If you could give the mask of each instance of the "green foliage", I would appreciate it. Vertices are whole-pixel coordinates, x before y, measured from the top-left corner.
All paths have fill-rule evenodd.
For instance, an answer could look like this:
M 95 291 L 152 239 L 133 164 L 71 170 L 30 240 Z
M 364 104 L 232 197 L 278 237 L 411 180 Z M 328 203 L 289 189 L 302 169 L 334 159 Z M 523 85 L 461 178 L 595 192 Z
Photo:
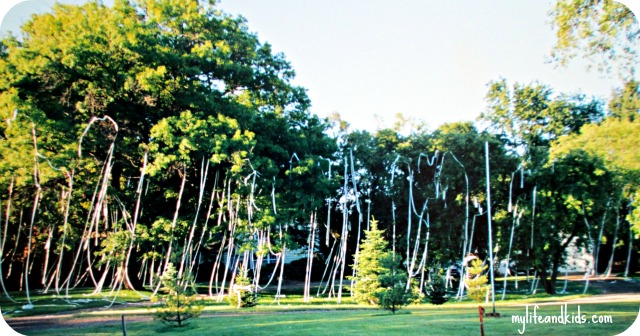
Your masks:
M 468 267 L 468 271 L 469 277 L 465 279 L 465 283 L 468 288 L 467 294 L 472 300 L 480 302 L 484 301 L 487 293 L 491 289 L 487 284 L 488 280 L 488 276 L 486 274 L 482 275 L 487 269 L 489 265 L 483 265 L 482 260 L 478 259 L 474 259 Z
M 561 137 L 551 148 L 551 157 L 552 159 L 566 155 L 573 150 L 582 150 L 603 160 L 606 164 L 607 170 L 614 172 L 623 183 L 634 183 L 640 179 L 640 153 L 636 150 L 640 145 L 640 138 L 634 135 L 640 134 L 640 122 L 634 122 L 627 120 L 621 120 L 614 117 L 608 118 L 603 122 L 599 124 L 590 124 L 582 127 L 580 133 L 568 136 Z
M 597 100 L 588 100 L 583 96 L 561 96 L 554 98 L 550 87 L 539 84 L 522 85 L 517 83 L 510 89 L 506 79 L 498 80 L 491 82 L 486 98 L 488 105 L 487 110 L 481 114 L 480 119 L 489 123 L 492 130 L 504 137 L 510 147 L 524 151 L 525 156 L 532 156 L 533 164 L 539 164 L 546 159 L 547 148 L 552 141 L 563 135 L 578 133 L 583 125 L 601 120 L 603 116 L 602 108 Z
M 380 259 L 386 249 L 387 243 L 384 239 L 383 235 L 384 231 L 378 228 L 378 221 L 373 218 L 370 223 L 370 230 L 365 232 L 365 238 L 361 245 L 360 251 L 358 257 L 357 273 L 355 277 L 348 277 L 354 281 L 353 287 L 351 288 L 353 296 L 356 302 L 368 304 L 375 304 L 379 303 L 379 299 L 378 294 L 382 291 L 379 276 L 385 271 Z
M 612 172 L 604 165 L 602 160 L 589 151 L 590 144 L 583 146 L 568 145 L 571 139 L 580 139 L 588 130 L 597 128 L 604 116 L 601 103 L 595 100 L 588 100 L 583 96 L 553 96 L 550 88 L 542 85 L 514 85 L 511 90 L 503 80 L 492 83 L 487 98 L 489 105 L 487 111 L 480 118 L 490 123 L 492 130 L 506 139 L 508 148 L 520 157 L 521 185 L 519 189 L 510 184 L 510 203 L 517 204 L 523 215 L 530 217 L 523 221 L 529 228 L 525 230 L 516 230 L 514 239 L 521 251 L 529 250 L 527 254 L 519 254 L 519 263 L 531 265 L 537 269 L 544 287 L 549 294 L 554 293 L 558 267 L 564 263 L 566 256 L 566 248 L 572 243 L 583 247 L 589 231 L 584 220 L 592 221 L 601 216 L 609 198 L 616 198 L 619 192 L 614 189 Z M 498 240 L 510 236 L 506 233 L 512 225 L 508 214 L 497 212 L 494 218 L 498 227 L 496 234 Z M 628 130 L 621 130 L 616 136 L 628 140 Z M 608 151 L 611 146 L 603 145 L 601 150 Z M 601 125 L 609 124 L 611 120 L 607 119 Z M 535 208 L 531 199 L 536 196 Z
M 193 260 L 212 261 L 189 253 L 204 255 L 218 248 L 222 236 L 220 228 L 232 221 L 237 225 L 233 236 L 241 251 L 257 251 L 256 230 L 269 231 L 271 248 L 278 250 L 287 242 L 289 249 L 305 243 L 306 231 L 297 227 L 335 191 L 335 182 L 323 175 L 336 150 L 336 142 L 324 133 L 329 124 L 308 111 L 310 103 L 304 89 L 293 85 L 294 71 L 283 54 L 277 54 L 250 31 L 244 18 L 223 13 L 213 1 L 171 0 L 117 0 L 109 7 L 96 0 L 78 5 L 55 4 L 50 13 L 34 15 L 23 27 L 19 37 L 7 37 L 0 42 L 0 177 L 3 206 L 7 189 L 12 185 L 13 209 L 24 209 L 25 215 L 33 205 L 34 189 L 39 183 L 41 202 L 34 224 L 33 265 L 49 265 L 41 273 L 72 278 L 67 272 L 76 271 L 84 260 L 67 253 L 58 273 L 55 255 L 44 251 L 62 251 L 63 240 L 57 234 L 63 231 L 67 186 L 74 182 L 63 248 L 74 252 L 82 245 L 101 257 L 96 269 L 110 260 L 113 268 L 126 259 L 132 269 L 146 269 L 162 259 L 171 247 L 171 254 L 183 253 Z M 15 251 L 26 251 L 28 240 L 20 236 L 19 211 L 12 212 L 8 219 L 7 237 L 15 242 Z M 106 158 L 113 146 L 109 175 L 104 178 L 106 194 L 101 209 L 95 209 L 95 193 L 101 189 Z M 136 188 L 146 154 L 148 158 L 142 190 Z M 138 198 L 140 203 L 134 235 L 129 234 Z M 209 198 L 213 214 L 204 219 Z M 16 254 L 14 269 L 22 262 Z M 34 175 L 34 156 L 39 161 Z M 35 280 L 43 267 L 36 267 Z M 211 219 L 205 232 L 203 222 Z M 16 280 L 21 272 L 12 272 Z M 254 181 L 246 177 L 253 173 Z
M 381 290 L 378 291 L 376 295 L 378 299 L 378 305 L 384 309 L 389 310 L 393 313 L 405 306 L 413 302 L 416 298 L 414 288 L 406 289 L 407 279 L 408 277 L 406 272 L 400 268 L 401 262 L 401 256 L 389 251 L 380 256 L 380 264 L 383 270 L 379 276 L 380 286 Z
M 102 257 L 99 261 L 99 265 L 105 264 L 108 260 L 116 264 L 122 263 L 124 261 L 126 256 L 126 252 L 131 240 L 131 232 L 126 230 L 122 230 L 111 234 L 102 241 L 101 244 L 102 250 L 94 252 L 97 257 Z
M 609 115 L 622 121 L 636 121 L 640 112 L 640 83 L 635 80 L 625 81 L 623 88 L 615 91 L 614 92 L 609 103 Z
M 552 24 L 556 33 L 556 43 L 552 51 L 552 58 L 561 65 L 566 65 L 570 59 L 580 55 L 596 63 L 601 71 L 609 72 L 613 70 L 613 65 L 617 65 L 624 76 L 630 75 L 638 62 L 637 40 L 640 35 L 640 28 L 637 20 L 631 10 L 621 3 L 614 0 L 558 0 L 554 8 L 550 13 Z
M 431 279 L 427 285 L 426 295 L 430 303 L 434 305 L 439 305 L 443 304 L 449 300 L 445 284 L 445 280 L 442 274 L 436 273 L 431 275 Z
M 153 175 L 158 171 L 164 170 L 173 164 L 192 165 L 195 158 L 208 157 L 212 163 L 219 164 L 225 161 L 232 163 L 232 172 L 238 172 L 242 171 L 243 160 L 247 157 L 250 147 L 255 144 L 252 140 L 254 133 L 247 131 L 242 132 L 238 127 L 237 121 L 219 114 L 215 117 L 211 116 L 204 118 L 199 118 L 189 111 L 185 111 L 178 116 L 172 116 L 161 120 L 150 130 L 153 141 L 149 144 L 149 148 L 154 158 L 154 162 L 150 165 L 149 172 Z
M 187 321 L 200 316 L 204 305 L 201 300 L 197 299 L 196 294 L 190 286 L 186 285 L 189 281 L 188 277 L 183 276 L 179 277 L 172 263 L 170 263 L 166 271 L 161 278 L 163 289 L 166 293 L 162 298 L 161 307 L 156 309 L 154 314 L 156 318 L 169 325 L 173 326 L 182 327 L 190 324 Z
M 346 196 L 350 213 L 369 211 L 385 225 L 374 222 L 363 243 L 352 293 L 357 301 L 376 305 L 385 291 L 385 301 L 402 303 L 405 287 L 398 278 L 382 286 L 383 278 L 402 276 L 397 264 L 384 266 L 380 258 L 392 238 L 399 253 L 426 248 L 425 234 L 428 228 L 428 258 L 430 265 L 447 264 L 458 259 L 473 219 L 478 231 L 486 224 L 479 205 L 487 198 L 483 155 L 485 142 L 490 142 L 492 201 L 503 209 L 507 203 L 517 204 L 523 219 L 514 232 L 514 254 L 518 262 L 537 268 L 543 280 L 552 282 L 571 242 L 584 247 L 590 233 L 583 221 L 594 221 L 613 209 L 604 209 L 610 198 L 628 206 L 620 213 L 640 229 L 638 210 L 638 136 L 638 82 L 628 81 L 609 103 L 610 117 L 603 120 L 603 103 L 580 96 L 555 95 L 550 87 L 538 84 L 508 86 L 506 80 L 493 82 L 487 95 L 488 109 L 482 117 L 495 133 L 480 132 L 472 122 L 444 124 L 432 132 L 400 115 L 396 124 L 373 132 L 353 131 L 335 115 L 335 140 L 326 135 L 330 123 L 308 113 L 310 102 L 303 88 L 293 86 L 294 71 L 286 59 L 248 30 L 245 19 L 222 13 L 212 1 L 172 0 L 116 0 L 111 8 L 95 1 L 78 6 L 56 4 L 51 13 L 33 16 L 24 26 L 20 38 L 10 37 L 0 42 L 0 185 L 3 209 L 14 208 L 4 221 L 5 268 L 13 269 L 7 284 L 17 284 L 26 259 L 22 251 L 31 252 L 30 284 L 53 283 L 37 277 L 66 276 L 85 268 L 86 258 L 73 258 L 72 252 L 82 248 L 99 257 L 92 267 L 120 267 L 126 259 L 131 267 L 126 274 L 147 274 L 166 258 L 185 255 L 185 268 L 213 263 L 225 236 L 232 245 L 228 250 L 261 254 L 308 246 L 308 214 L 317 211 L 318 218 L 332 218 L 333 222 L 318 226 L 320 238 L 336 225 L 336 198 Z M 579 11 L 578 20 L 592 20 L 594 14 L 621 19 L 619 28 L 604 21 L 595 21 L 601 34 L 637 33 L 629 24 L 627 11 L 606 1 L 565 1 L 559 2 L 568 47 L 577 46 L 570 35 L 581 31 L 568 13 Z M 494 214 L 497 244 L 505 247 L 513 216 L 506 209 Z M 112 143 L 111 174 L 104 177 L 104 203 L 96 210 L 93 196 L 101 187 L 102 175 Z M 41 197 L 34 221 L 33 239 L 25 239 L 25 231 L 34 203 L 34 189 Z M 135 188 L 145 154 L 149 154 L 143 191 Z M 289 266 L 285 278 L 306 273 L 306 264 L 302 261 Z M 358 185 L 347 195 L 335 194 L 343 180 Z M 353 153 L 353 170 L 336 169 Z M 131 220 L 137 200 L 141 201 L 134 234 Z M 473 247 L 486 246 L 486 237 L 475 234 Z M 605 224 L 603 240 L 611 242 L 610 221 Z M 253 299 L 249 292 L 241 294 L 241 303 L 250 305 Z M 320 244 L 318 254 L 328 256 L 329 244 Z M 351 227 L 348 249 L 358 233 Z M 537 213 L 531 204 L 535 189 L 537 200 Z M 519 163 L 523 185 L 516 184 Z M 416 243 L 417 225 L 424 231 Z M 238 284 L 245 283 L 244 274 L 236 279 Z
M 230 305 L 234 307 L 243 308 L 253 307 L 257 305 L 258 301 L 258 297 L 257 292 L 252 286 L 252 279 L 248 275 L 248 270 L 246 271 L 240 271 L 243 273 L 236 275 L 235 279 L 235 283 L 236 287 L 231 294 L 227 299 Z

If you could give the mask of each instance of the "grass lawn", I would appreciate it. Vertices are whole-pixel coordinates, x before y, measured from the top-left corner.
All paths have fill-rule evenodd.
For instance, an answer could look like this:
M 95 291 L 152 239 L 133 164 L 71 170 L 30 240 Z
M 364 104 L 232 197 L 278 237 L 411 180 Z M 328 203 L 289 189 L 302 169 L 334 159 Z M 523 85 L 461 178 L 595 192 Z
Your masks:
M 14 301 L 8 300 L 4 295 L 0 299 L 0 307 L 2 314 L 10 317 L 33 316 L 56 313 L 71 312 L 75 310 L 91 308 L 103 308 L 112 304 L 117 307 L 119 304 L 141 302 L 147 301 L 140 296 L 149 296 L 151 292 L 136 292 L 128 290 L 122 290 L 117 296 L 106 291 L 102 294 L 91 294 L 92 290 L 80 289 L 71 291 L 69 297 L 59 296 L 52 293 L 46 294 L 42 294 L 35 291 L 31 294 L 31 302 L 34 308 L 28 309 L 24 309 L 28 302 L 25 296 L 21 293 L 12 293 L 12 297 Z
M 181 328 L 168 327 L 156 321 L 127 322 L 127 335 L 134 335 L 256 335 L 437 335 L 478 335 L 480 331 L 477 304 L 447 304 L 443 306 L 420 305 L 410 307 L 395 314 L 376 309 L 318 310 L 301 310 L 303 307 L 283 306 L 268 306 L 261 309 L 236 310 L 232 309 L 216 310 L 208 310 L 203 317 L 194 320 L 191 325 Z M 578 315 L 578 308 L 587 321 L 583 324 L 531 323 L 524 325 L 524 334 L 533 335 L 555 335 L 559 334 L 586 335 L 615 335 L 626 330 L 637 319 L 640 302 L 628 302 L 626 303 L 567 304 L 567 315 L 571 319 Z M 484 318 L 484 327 L 486 335 L 518 335 L 523 329 L 523 323 L 512 322 L 512 315 L 525 316 L 526 304 L 512 306 L 498 305 L 496 309 L 502 316 L 498 318 Z M 40 330 L 30 335 L 106 335 L 121 334 L 120 315 L 112 314 L 113 318 L 103 323 L 82 327 L 78 326 Z M 560 315 L 562 304 L 558 303 L 540 304 L 535 313 L 543 317 Z M 592 315 L 610 318 L 610 323 L 592 323 Z M 529 303 L 529 313 L 533 314 L 534 305 Z
M 315 298 L 309 303 L 304 303 L 298 291 L 292 290 L 278 303 L 274 302 L 273 293 L 265 292 L 260 295 L 258 306 L 239 310 L 225 302 L 207 299 L 203 316 L 193 320 L 192 324 L 183 328 L 169 327 L 150 319 L 151 311 L 146 300 L 140 297 L 151 293 L 126 291 L 120 292 L 112 308 L 104 309 L 113 300 L 113 296 L 91 295 L 87 290 L 75 290 L 68 299 L 49 294 L 36 294 L 32 296 L 33 309 L 22 309 L 27 299 L 14 294 L 18 302 L 12 302 L 2 297 L 0 303 L 5 319 L 22 318 L 57 313 L 70 313 L 56 324 L 33 324 L 29 332 L 20 331 L 26 335 L 122 335 L 121 315 L 127 315 L 127 335 L 334 335 L 480 335 L 478 304 L 466 299 L 460 302 L 452 301 L 440 306 L 426 304 L 412 305 L 394 315 L 376 307 L 355 304 L 347 294 L 339 305 L 335 299 Z M 502 316 L 498 318 L 484 318 L 485 335 L 517 335 L 522 331 L 527 335 L 551 335 L 564 334 L 568 336 L 599 335 L 616 335 L 626 330 L 636 319 L 640 306 L 640 301 L 626 302 L 577 303 L 571 300 L 597 298 L 598 289 L 591 287 L 586 295 L 582 295 L 583 283 L 570 281 L 564 293 L 551 296 L 540 291 L 534 295 L 530 293 L 525 280 L 518 290 L 510 278 L 510 282 L 505 301 L 501 301 L 501 289 L 496 290 L 496 309 Z M 580 320 L 583 315 L 586 323 L 535 323 L 532 318 L 523 324 L 522 320 L 512 320 L 512 316 L 521 319 L 534 312 L 543 319 L 561 315 L 566 301 L 566 314 L 571 322 Z M 600 324 L 591 320 L 594 316 L 611 319 Z M 558 282 L 558 290 L 564 289 L 563 283 Z M 491 305 L 481 304 L 490 312 Z M 117 303 L 135 303 L 126 305 Z

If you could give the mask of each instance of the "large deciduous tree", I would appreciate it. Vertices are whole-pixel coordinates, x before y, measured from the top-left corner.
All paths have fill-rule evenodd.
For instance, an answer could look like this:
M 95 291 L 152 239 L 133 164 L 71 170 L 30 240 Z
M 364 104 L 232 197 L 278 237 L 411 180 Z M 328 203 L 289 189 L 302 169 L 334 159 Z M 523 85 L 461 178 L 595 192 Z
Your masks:
M 541 84 L 525 85 L 516 84 L 510 89 L 505 80 L 491 82 L 487 96 L 488 108 L 479 118 L 489 124 L 489 129 L 506 139 L 508 148 L 519 157 L 521 163 L 510 179 L 508 212 L 523 212 L 514 216 L 521 224 L 516 231 L 515 222 L 504 228 L 513 228 L 520 251 L 520 262 L 533 266 L 537 271 L 547 293 L 555 293 L 554 286 L 558 268 L 564 264 L 568 245 L 574 243 L 583 244 L 587 236 L 587 229 L 583 221 L 585 216 L 589 216 L 588 220 L 593 220 L 593 213 L 582 212 L 575 204 L 596 203 L 592 198 L 597 197 L 597 205 L 607 204 L 606 197 L 599 193 L 592 195 L 589 191 L 611 192 L 611 188 L 595 189 L 594 184 L 596 179 L 605 179 L 610 185 L 610 178 L 599 159 L 586 155 L 574 155 L 553 161 L 548 157 L 552 143 L 562 137 L 577 133 L 585 126 L 601 121 L 604 115 L 600 102 L 581 96 L 554 96 L 550 88 Z M 499 236 L 510 237 L 506 230 Z M 514 181 L 520 174 L 520 184 Z M 585 187 L 577 192 L 578 185 Z M 503 245 L 509 245 L 507 238 Z M 504 213 L 501 217 L 510 218 Z
M 98 289 L 109 274 L 121 280 L 123 267 L 130 261 L 149 275 L 149 283 L 168 266 L 168 261 L 177 260 L 178 273 L 197 271 L 202 260 L 213 264 L 217 257 L 197 257 L 208 249 L 229 255 L 248 252 L 263 255 L 267 245 L 277 255 L 287 242 L 305 244 L 304 219 L 321 205 L 333 186 L 323 174 L 336 149 L 334 141 L 325 134 L 327 123 L 308 113 L 310 102 L 304 89 L 290 84 L 296 73 L 282 54 L 275 54 L 268 43 L 261 43 L 242 18 L 230 16 L 217 9 L 214 1 L 178 0 L 116 0 L 111 8 L 97 1 L 78 6 L 55 4 L 51 13 L 36 15 L 22 27 L 20 35 L 4 39 L 0 45 L 0 117 L 5 120 L 0 127 L 0 189 L 10 192 L 14 207 L 29 209 L 35 240 L 28 245 L 29 258 L 12 258 L 1 265 L 10 269 L 12 263 L 42 264 L 35 273 L 52 274 L 73 287 L 86 278 L 85 268 Z M 13 225 L 7 232 L 18 247 L 27 247 L 27 240 L 18 238 L 23 228 Z M 7 212 L 6 223 L 18 223 L 17 212 Z M 79 251 L 66 257 L 63 262 L 64 251 Z M 104 276 L 93 277 L 99 268 Z M 234 273 L 232 264 L 224 267 Z M 60 263 L 47 262 L 57 257 Z
M 598 156 L 614 174 L 623 199 L 615 200 L 616 216 L 613 240 L 615 246 L 621 210 L 622 216 L 631 222 L 635 221 L 633 216 L 623 216 L 634 211 L 634 193 L 637 188 L 637 166 L 638 160 L 629 151 L 637 140 L 635 122 L 640 111 L 639 94 L 637 79 L 637 65 L 640 58 L 640 28 L 637 17 L 622 3 L 612 0 L 558 0 L 550 14 L 556 35 L 556 43 L 552 50 L 553 61 L 564 66 L 577 55 L 581 55 L 589 60 L 591 65 L 596 64 L 599 71 L 606 73 L 616 72 L 625 81 L 622 89 L 614 91 L 609 103 L 609 117 L 602 124 L 585 126 L 580 135 L 564 137 L 555 145 L 552 155 L 561 156 L 574 149 L 583 148 L 592 155 Z M 629 228 L 627 268 L 624 274 L 628 274 L 633 238 L 630 224 Z M 611 258 L 608 267 L 610 271 L 613 258 Z M 639 224 L 635 222 L 636 230 Z
M 597 65 L 600 71 L 610 72 L 618 69 L 623 77 L 632 78 L 640 57 L 638 41 L 640 37 L 640 27 L 633 13 L 623 4 L 614 0 L 558 0 L 550 12 L 551 20 L 556 36 L 556 43 L 552 50 L 552 58 L 561 65 L 565 65 L 574 57 L 581 55 Z

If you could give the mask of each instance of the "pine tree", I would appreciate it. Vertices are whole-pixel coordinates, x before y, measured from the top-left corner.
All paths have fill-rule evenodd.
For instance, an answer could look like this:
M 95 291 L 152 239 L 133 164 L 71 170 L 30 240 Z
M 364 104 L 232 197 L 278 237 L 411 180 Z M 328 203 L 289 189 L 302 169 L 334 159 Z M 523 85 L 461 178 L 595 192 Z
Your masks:
M 199 316 L 204 306 L 195 298 L 195 294 L 190 286 L 184 286 L 183 277 L 178 277 L 175 267 L 170 263 L 167 270 L 161 278 L 163 286 L 163 290 L 167 291 L 167 295 L 163 297 L 162 306 L 155 311 L 155 317 L 165 323 L 173 326 L 182 327 L 187 325 L 186 321 Z
M 481 275 L 488 267 L 487 265 L 483 265 L 483 262 L 479 259 L 475 259 L 471 261 L 471 266 L 468 267 L 469 278 L 464 281 L 468 287 L 468 296 L 472 299 L 476 301 L 483 301 L 490 287 L 487 285 L 488 279 L 488 275 Z
M 428 284 L 427 294 L 426 294 L 431 304 L 438 305 L 443 304 L 448 301 L 449 297 L 448 298 L 447 294 L 444 277 L 440 274 L 433 274 Z
M 400 268 L 401 262 L 401 256 L 389 251 L 380 256 L 379 261 L 383 270 L 379 277 L 379 281 L 382 288 L 377 294 L 380 306 L 386 310 L 391 310 L 393 314 L 398 310 L 412 302 L 416 298 L 412 290 L 406 291 L 407 276 L 406 272 Z
M 378 221 L 372 218 L 369 231 L 365 232 L 365 239 L 362 244 L 358 257 L 357 273 L 355 277 L 348 277 L 355 282 L 352 288 L 353 297 L 358 303 L 377 304 L 379 301 L 377 294 L 381 291 L 380 285 L 379 276 L 383 271 L 380 261 L 380 257 L 385 251 L 387 244 L 383 237 L 384 230 L 378 230 Z
M 242 273 L 237 275 L 235 279 L 235 284 L 237 288 L 234 289 L 234 293 L 230 296 L 228 300 L 230 305 L 240 308 L 253 307 L 257 305 L 257 292 L 251 287 L 252 279 L 248 275 L 248 271 L 241 271 Z

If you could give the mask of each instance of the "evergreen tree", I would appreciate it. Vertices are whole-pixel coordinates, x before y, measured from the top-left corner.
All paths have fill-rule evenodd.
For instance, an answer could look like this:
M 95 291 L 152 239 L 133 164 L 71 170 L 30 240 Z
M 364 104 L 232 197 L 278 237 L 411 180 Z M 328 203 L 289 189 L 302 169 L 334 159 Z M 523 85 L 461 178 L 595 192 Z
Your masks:
M 398 310 L 412 302 L 415 298 L 414 294 L 412 290 L 406 291 L 407 276 L 406 272 L 400 268 L 401 262 L 401 258 L 399 254 L 388 251 L 378 258 L 383 271 L 379 276 L 379 280 L 382 290 L 378 291 L 377 296 L 381 307 L 386 310 L 391 310 L 393 314 Z
M 240 271 L 243 272 L 235 277 L 235 283 L 238 288 L 236 288 L 234 293 L 229 297 L 229 301 L 230 305 L 240 308 L 253 307 L 257 305 L 257 293 L 254 289 L 249 289 L 252 283 L 252 279 L 248 275 L 248 271 Z
M 201 312 L 204 307 L 195 297 L 195 293 L 190 286 L 185 286 L 183 280 L 190 280 L 183 277 L 179 277 L 175 268 L 171 262 L 167 270 L 161 278 L 164 290 L 167 291 L 167 295 L 163 297 L 163 301 L 161 307 L 155 311 L 155 317 L 165 323 L 173 326 L 182 327 L 187 325 L 186 321 L 196 317 L 200 316 Z
M 448 301 L 449 297 L 447 295 L 445 284 L 445 280 L 441 274 L 435 273 L 437 274 L 432 275 L 431 279 L 428 284 L 426 296 L 428 297 L 430 303 L 436 305 L 443 304 Z
M 379 277 L 383 270 L 380 261 L 380 257 L 385 251 L 387 244 L 383 237 L 384 231 L 378 228 L 378 221 L 373 218 L 370 224 L 370 230 L 365 233 L 365 239 L 362 244 L 358 258 L 357 272 L 355 277 L 350 277 L 354 282 L 352 289 L 354 299 L 359 303 L 376 304 L 379 302 L 377 294 L 381 291 Z
M 468 268 L 469 278 L 465 279 L 465 282 L 468 287 L 468 296 L 475 301 L 483 301 L 490 287 L 487 285 L 488 279 L 488 275 L 482 273 L 489 267 L 487 265 L 483 265 L 483 262 L 479 259 L 475 259 L 471 261 L 471 266 L 467 266 Z

